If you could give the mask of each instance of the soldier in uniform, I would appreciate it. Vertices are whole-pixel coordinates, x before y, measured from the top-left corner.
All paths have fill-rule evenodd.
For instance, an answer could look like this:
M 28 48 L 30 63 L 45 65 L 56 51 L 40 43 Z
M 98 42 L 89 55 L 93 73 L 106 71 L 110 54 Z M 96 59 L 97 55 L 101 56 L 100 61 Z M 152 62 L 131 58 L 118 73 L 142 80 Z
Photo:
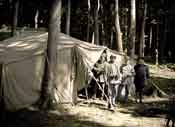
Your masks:
M 136 103 L 139 98 L 139 102 L 142 103 L 143 89 L 145 87 L 147 79 L 150 77 L 149 74 L 149 70 L 148 66 L 144 64 L 144 62 L 143 58 L 139 58 L 137 63 L 134 67 L 135 73 L 134 82 L 136 90 Z
M 100 99 L 103 99 L 104 97 L 104 93 L 105 85 L 107 81 L 107 77 L 106 75 L 107 69 L 106 71 L 107 67 L 107 63 L 108 65 L 106 55 L 105 56 L 106 51 L 106 49 L 102 54 L 100 58 L 94 66 L 93 70 L 95 78 L 97 79 L 98 84 L 97 83 L 93 84 L 95 85 L 94 89 L 94 93 L 93 98 L 96 98 L 97 93 L 98 85 L 99 84 L 102 89 L 101 91 L 100 89 Z
M 121 84 L 121 80 L 120 71 L 118 66 L 115 62 L 116 58 L 116 56 L 111 55 L 110 58 L 109 65 L 108 63 L 107 75 L 109 87 L 108 88 L 108 95 L 109 97 L 108 108 L 113 110 L 114 106 L 116 106 L 116 99 L 118 95 L 118 90 L 120 82 Z
M 121 70 L 122 80 L 120 87 L 120 88 L 119 92 L 120 90 L 120 96 L 121 94 L 122 89 L 124 89 L 125 93 L 124 94 L 124 102 L 127 102 L 128 100 L 129 91 L 132 84 L 133 86 L 134 84 L 133 80 L 134 78 L 134 67 L 130 64 L 129 57 L 126 56 L 125 59 L 125 64 L 122 65 L 120 69 Z

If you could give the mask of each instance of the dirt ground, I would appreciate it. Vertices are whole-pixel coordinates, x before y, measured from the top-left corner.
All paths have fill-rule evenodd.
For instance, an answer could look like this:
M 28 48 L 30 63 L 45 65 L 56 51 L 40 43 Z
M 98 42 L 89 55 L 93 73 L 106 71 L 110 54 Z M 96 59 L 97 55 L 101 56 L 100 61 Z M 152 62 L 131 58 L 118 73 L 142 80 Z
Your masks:
M 24 109 L 20 111 L 13 113 L 7 113 L 6 116 L 6 120 L 1 121 L 1 125 L 3 125 L 3 127 L 164 127 L 165 123 L 165 114 L 162 109 L 161 111 L 161 106 L 166 105 L 166 99 L 159 99 L 161 98 L 153 99 L 148 98 L 150 99 L 145 98 L 145 100 L 144 104 L 137 104 L 133 102 L 129 102 L 128 104 L 120 104 L 116 107 L 114 112 L 107 109 L 107 106 L 105 101 L 95 100 L 79 100 L 78 104 L 74 106 L 70 105 L 65 105 L 61 107 L 58 107 L 58 111 L 50 111 L 48 112 L 35 110 L 31 108 L 29 109 Z
M 125 105 L 120 104 L 116 107 L 114 112 L 108 111 L 107 107 L 106 102 L 102 102 L 97 100 L 95 101 L 91 100 L 88 105 L 88 103 L 80 103 L 80 104 L 76 106 L 71 108 L 70 113 L 75 115 L 76 114 L 84 118 L 84 117 L 90 121 L 101 124 L 105 126 L 120 127 L 149 127 L 147 126 L 156 127 L 163 127 L 165 122 L 165 117 L 162 113 L 161 111 L 156 113 L 153 111 L 155 113 L 152 113 L 153 115 L 151 116 L 151 111 L 148 111 L 152 108 L 154 111 L 153 107 L 153 103 L 155 103 L 155 102 L 147 100 L 147 104 L 145 101 L 145 104 L 133 104 L 135 103 L 129 104 L 123 104 Z

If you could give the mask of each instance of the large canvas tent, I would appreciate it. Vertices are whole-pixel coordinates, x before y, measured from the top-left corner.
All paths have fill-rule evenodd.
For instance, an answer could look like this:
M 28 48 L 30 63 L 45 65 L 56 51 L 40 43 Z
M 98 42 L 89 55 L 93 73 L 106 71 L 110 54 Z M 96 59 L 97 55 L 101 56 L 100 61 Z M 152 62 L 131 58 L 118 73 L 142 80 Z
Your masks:
M 4 99 L 5 105 L 8 110 L 15 110 L 30 106 L 38 100 L 40 96 L 42 76 L 43 76 L 44 64 L 47 59 L 45 52 L 46 50 L 47 40 L 48 34 L 46 33 L 31 32 L 26 35 L 19 37 L 8 39 L 0 43 L 0 61 L 2 64 L 2 72 L 0 90 L 0 97 Z M 58 54 L 57 66 L 54 70 L 57 74 L 56 81 L 56 85 L 53 93 L 58 103 L 72 103 L 76 100 L 77 94 L 77 90 L 81 89 L 87 85 L 90 78 L 89 73 L 101 55 L 104 50 L 108 50 L 107 51 L 108 58 L 111 54 L 116 55 L 118 64 L 121 64 L 124 56 L 103 46 L 99 46 L 95 45 L 73 38 L 62 33 L 58 35 L 60 37 L 59 42 L 57 42 L 57 56 Z

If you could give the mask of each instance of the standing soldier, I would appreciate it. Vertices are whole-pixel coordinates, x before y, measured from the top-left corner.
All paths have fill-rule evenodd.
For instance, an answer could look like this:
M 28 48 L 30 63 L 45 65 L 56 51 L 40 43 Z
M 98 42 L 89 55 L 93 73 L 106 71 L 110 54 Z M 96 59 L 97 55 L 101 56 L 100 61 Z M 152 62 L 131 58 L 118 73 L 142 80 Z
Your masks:
M 125 65 L 124 63 L 121 67 L 121 70 L 122 80 L 120 88 L 120 96 L 121 94 L 122 89 L 125 89 L 124 100 L 125 103 L 126 101 L 127 103 L 128 99 L 129 92 L 131 85 L 134 85 L 133 79 L 134 73 L 134 69 L 132 65 L 130 64 L 129 57 L 126 56 L 125 59 Z
M 116 106 L 116 99 L 118 95 L 118 91 L 119 85 L 121 82 L 121 78 L 120 74 L 119 67 L 115 64 L 116 56 L 111 55 L 110 58 L 110 59 L 107 71 L 108 83 L 109 81 L 108 93 L 109 97 L 108 108 L 113 110 L 114 107 L 112 106 Z
M 149 75 L 149 70 L 148 66 L 144 64 L 144 62 L 143 58 L 139 58 L 137 63 L 134 67 L 135 73 L 134 82 L 136 90 L 136 103 L 139 96 L 139 102 L 142 103 L 143 89 L 145 86 L 147 80 L 150 76 Z
M 98 85 L 99 84 L 102 89 L 100 89 L 101 93 L 100 91 L 101 96 L 100 94 L 100 99 L 103 99 L 104 97 L 104 91 L 105 85 L 107 81 L 107 77 L 106 75 L 107 69 L 106 71 L 107 67 L 107 61 L 106 57 L 105 53 L 106 55 L 106 49 L 102 54 L 100 58 L 94 66 L 93 70 L 95 78 L 97 79 L 98 84 L 96 82 L 95 85 L 93 98 L 96 98 L 97 93 Z

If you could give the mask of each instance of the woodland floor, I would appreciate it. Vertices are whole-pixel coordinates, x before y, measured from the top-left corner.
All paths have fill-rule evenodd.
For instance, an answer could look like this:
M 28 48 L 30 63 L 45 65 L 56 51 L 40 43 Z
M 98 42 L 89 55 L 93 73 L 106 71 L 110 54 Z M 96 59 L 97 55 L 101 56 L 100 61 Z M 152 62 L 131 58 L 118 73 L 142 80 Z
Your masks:
M 114 112 L 108 110 L 105 101 L 95 100 L 79 100 L 79 102 L 76 106 L 66 105 L 62 107 L 57 108 L 63 113 L 61 113 L 57 111 L 53 111 L 47 112 L 34 110 L 24 109 L 20 111 L 13 113 L 8 113 L 3 125 L 2 123 L 0 124 L 4 127 L 164 127 L 165 123 L 165 114 L 163 110 L 162 110 L 166 104 L 166 99 L 162 99 L 158 98 L 149 99 L 145 98 L 145 100 L 144 104 L 136 104 L 132 102 L 126 105 L 119 104 L 118 107 L 116 107 Z

